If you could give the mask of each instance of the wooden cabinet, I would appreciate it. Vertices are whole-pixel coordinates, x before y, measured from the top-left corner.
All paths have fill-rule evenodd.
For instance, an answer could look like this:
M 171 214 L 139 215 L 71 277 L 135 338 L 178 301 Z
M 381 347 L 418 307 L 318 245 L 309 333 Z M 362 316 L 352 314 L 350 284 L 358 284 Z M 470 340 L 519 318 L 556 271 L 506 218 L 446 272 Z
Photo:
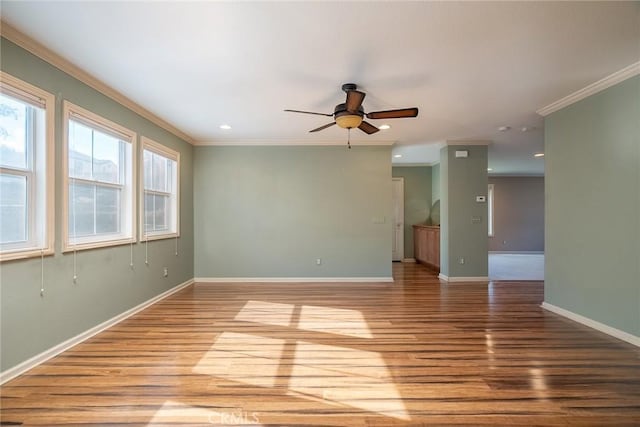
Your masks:
M 414 256 L 417 262 L 421 263 L 439 272 L 440 270 L 440 226 L 414 225 Z

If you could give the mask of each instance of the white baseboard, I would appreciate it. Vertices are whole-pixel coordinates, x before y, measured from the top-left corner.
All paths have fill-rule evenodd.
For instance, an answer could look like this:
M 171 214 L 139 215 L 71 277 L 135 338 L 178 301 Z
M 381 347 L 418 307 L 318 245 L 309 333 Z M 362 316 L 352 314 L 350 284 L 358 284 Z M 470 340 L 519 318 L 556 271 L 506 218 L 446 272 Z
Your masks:
M 3 384 L 65 351 L 103 331 L 137 313 L 176 292 L 194 283 L 194 279 L 190 279 L 116 316 L 49 349 L 19 364 L 0 373 L 0 384 Z
M 376 283 L 383 282 L 394 282 L 393 277 L 281 277 L 279 278 L 273 277 L 197 277 L 193 280 L 197 283 L 323 283 L 346 282 L 353 282 L 357 283 L 366 282 L 372 282 Z
M 416 259 L 414 258 L 405 258 L 401 261 L 404 263 L 416 263 Z
M 522 255 L 529 254 L 544 255 L 544 251 L 489 251 L 489 254 L 505 254 Z
M 594 320 L 553 305 L 546 302 L 541 303 L 542 308 L 592 328 L 639 347 L 640 347 L 640 337 L 628 333 L 610 326 L 604 324 Z
M 438 276 L 439 279 L 452 283 L 461 282 L 489 282 L 489 278 L 487 276 L 467 277 L 453 277 L 447 276 L 441 273 Z

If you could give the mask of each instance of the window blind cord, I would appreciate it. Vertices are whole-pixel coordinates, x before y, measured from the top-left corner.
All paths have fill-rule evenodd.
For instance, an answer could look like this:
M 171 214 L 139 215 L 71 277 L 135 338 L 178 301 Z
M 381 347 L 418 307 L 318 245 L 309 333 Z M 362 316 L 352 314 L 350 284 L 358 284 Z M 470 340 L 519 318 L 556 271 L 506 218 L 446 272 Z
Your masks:
M 41 283 L 40 296 L 44 296 L 45 289 L 44 286 L 44 249 L 41 249 Z
M 77 234 L 76 233 L 76 208 L 75 204 L 76 196 L 75 198 L 76 184 L 75 179 L 72 179 L 72 197 L 73 203 L 72 202 L 73 221 L 73 239 L 74 237 L 73 244 L 73 283 L 76 284 L 77 282 L 77 261 L 76 238 Z
M 133 242 L 131 242 L 130 245 L 130 263 L 129 265 L 132 270 L 133 270 L 134 266 L 133 259 Z
M 149 264 L 148 259 L 148 236 L 146 236 L 145 245 L 145 265 L 147 265 Z
M 175 242 L 175 256 L 178 256 L 178 238 L 176 235 Z

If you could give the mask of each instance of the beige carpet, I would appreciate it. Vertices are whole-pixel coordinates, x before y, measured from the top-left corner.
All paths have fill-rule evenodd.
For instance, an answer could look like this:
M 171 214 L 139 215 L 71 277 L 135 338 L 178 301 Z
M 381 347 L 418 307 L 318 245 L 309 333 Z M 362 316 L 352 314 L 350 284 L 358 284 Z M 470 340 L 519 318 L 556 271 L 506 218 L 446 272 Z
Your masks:
M 489 276 L 490 280 L 544 280 L 544 254 L 489 254 Z

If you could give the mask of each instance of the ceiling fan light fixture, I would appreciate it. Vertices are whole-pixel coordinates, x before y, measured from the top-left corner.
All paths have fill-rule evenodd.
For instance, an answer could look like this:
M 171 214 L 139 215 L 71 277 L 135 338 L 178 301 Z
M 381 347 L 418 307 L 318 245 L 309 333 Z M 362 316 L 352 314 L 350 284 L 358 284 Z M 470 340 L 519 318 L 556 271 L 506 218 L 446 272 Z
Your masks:
M 336 123 L 339 127 L 347 129 L 353 128 L 357 128 L 362 123 L 363 117 L 359 115 L 353 114 L 347 114 L 341 115 L 335 118 Z

